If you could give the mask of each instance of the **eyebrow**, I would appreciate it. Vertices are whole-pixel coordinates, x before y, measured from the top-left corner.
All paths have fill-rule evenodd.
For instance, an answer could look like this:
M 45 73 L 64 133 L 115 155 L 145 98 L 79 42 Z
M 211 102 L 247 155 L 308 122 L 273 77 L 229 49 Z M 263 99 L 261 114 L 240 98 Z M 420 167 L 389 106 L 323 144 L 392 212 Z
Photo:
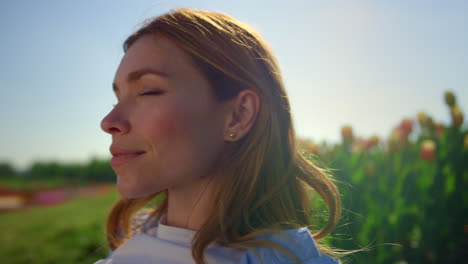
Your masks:
M 127 82 L 132 82 L 136 81 L 140 79 L 145 75 L 152 74 L 150 75 L 155 75 L 167 78 L 170 76 L 168 74 L 159 70 L 157 70 L 150 68 L 144 68 L 132 72 L 127 75 Z M 112 84 L 113 90 L 116 93 L 119 89 L 115 82 Z

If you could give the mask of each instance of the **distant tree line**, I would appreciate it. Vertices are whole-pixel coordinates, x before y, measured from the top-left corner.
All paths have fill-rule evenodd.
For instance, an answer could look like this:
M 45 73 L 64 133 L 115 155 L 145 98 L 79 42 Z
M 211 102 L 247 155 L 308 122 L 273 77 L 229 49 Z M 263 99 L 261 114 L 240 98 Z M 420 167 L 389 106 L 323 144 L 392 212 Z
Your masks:
M 84 182 L 115 182 L 115 175 L 109 163 L 109 160 L 92 158 L 88 163 L 60 163 L 55 161 L 45 162 L 34 162 L 27 170 L 23 171 L 16 170 L 9 162 L 0 162 L 0 180 L 12 180 L 16 179 L 21 180 L 58 180 Z

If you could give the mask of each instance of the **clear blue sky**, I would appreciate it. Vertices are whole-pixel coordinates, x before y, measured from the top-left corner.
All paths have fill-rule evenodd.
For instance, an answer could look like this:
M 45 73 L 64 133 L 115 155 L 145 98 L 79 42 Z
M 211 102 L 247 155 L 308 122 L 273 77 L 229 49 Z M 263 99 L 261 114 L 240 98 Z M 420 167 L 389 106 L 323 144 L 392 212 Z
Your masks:
M 289 94 L 297 132 L 300 136 L 319 141 L 338 141 L 342 124 L 351 124 L 358 135 L 367 136 L 374 134 L 386 137 L 402 117 L 412 117 L 419 111 L 425 111 L 441 121 L 449 121 L 448 111 L 443 103 L 442 94 L 448 88 L 456 93 L 462 108 L 466 112 L 468 104 L 468 1 L 399 0 L 395 1 L 355 1 L 309 0 L 215 1 L 85 0 L 81 1 L 61 0 L 35 1 L 0 1 L 0 93 L 0 160 L 10 161 L 19 168 L 27 167 L 33 160 L 86 161 L 93 156 L 109 157 L 110 136 L 100 130 L 100 121 L 116 101 L 111 90 L 113 77 L 122 55 L 122 42 L 144 19 L 161 14 L 174 7 L 191 7 L 225 12 L 254 26 L 272 46 L 281 66 Z

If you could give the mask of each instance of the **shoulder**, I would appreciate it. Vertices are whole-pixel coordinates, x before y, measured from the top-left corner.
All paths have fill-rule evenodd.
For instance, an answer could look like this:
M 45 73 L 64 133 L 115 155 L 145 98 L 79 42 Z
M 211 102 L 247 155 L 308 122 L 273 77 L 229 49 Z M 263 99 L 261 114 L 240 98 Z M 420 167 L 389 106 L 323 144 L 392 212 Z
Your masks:
M 257 240 L 267 240 L 275 243 L 287 250 L 294 255 L 304 264 L 341 264 L 338 260 L 320 252 L 317 248 L 316 244 L 309 230 L 306 227 L 302 228 L 282 231 L 288 236 L 284 237 L 277 234 L 271 234 L 258 237 Z M 266 246 L 258 246 L 253 249 L 246 251 L 240 260 L 239 264 L 258 264 L 262 263 L 269 264 L 295 264 L 296 262 L 291 258 L 280 251 Z

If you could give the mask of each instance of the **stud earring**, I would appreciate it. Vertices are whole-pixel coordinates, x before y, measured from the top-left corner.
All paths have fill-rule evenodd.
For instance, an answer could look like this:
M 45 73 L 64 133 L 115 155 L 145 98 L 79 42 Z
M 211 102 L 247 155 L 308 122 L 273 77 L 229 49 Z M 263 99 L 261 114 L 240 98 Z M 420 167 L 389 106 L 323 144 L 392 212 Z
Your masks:
M 236 136 L 237 135 L 233 132 L 228 135 L 232 138 L 235 138 Z

